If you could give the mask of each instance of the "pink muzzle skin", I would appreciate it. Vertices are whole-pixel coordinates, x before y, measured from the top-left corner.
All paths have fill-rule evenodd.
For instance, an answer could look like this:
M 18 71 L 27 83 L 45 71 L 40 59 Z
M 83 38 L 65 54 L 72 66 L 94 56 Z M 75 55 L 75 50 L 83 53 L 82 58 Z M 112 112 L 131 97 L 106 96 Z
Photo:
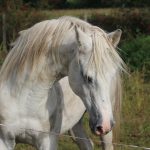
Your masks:
M 99 136 L 100 135 L 104 135 L 111 131 L 113 126 L 115 125 L 113 124 L 115 124 L 113 120 L 111 119 L 110 118 L 111 115 L 107 112 L 105 111 L 101 111 L 102 113 L 102 123 L 96 126 L 95 133 L 95 134 Z

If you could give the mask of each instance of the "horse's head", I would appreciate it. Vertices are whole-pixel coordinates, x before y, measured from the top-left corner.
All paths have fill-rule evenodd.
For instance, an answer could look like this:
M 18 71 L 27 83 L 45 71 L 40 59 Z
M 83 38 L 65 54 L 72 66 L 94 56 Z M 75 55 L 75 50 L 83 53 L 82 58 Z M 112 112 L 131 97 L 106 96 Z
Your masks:
M 114 124 L 114 120 L 112 112 L 111 102 L 112 98 L 110 94 L 110 87 L 113 79 L 116 73 L 121 67 L 122 60 L 121 59 L 115 50 L 115 48 L 119 42 L 121 34 L 121 30 L 117 30 L 109 34 L 104 34 L 96 33 L 87 34 L 80 30 L 81 29 L 76 29 L 76 32 L 78 44 L 78 48 L 77 52 L 72 59 L 69 68 L 69 82 L 72 89 L 82 100 L 86 107 L 89 114 L 90 120 L 90 127 L 93 132 L 98 135 L 105 134 L 111 130 Z

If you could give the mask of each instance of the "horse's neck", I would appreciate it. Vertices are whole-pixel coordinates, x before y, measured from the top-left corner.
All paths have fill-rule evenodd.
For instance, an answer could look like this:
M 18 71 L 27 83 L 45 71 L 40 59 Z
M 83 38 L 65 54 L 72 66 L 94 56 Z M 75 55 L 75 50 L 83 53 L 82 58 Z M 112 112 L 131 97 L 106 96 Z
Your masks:
M 17 98 L 20 102 L 19 104 L 21 109 L 22 107 L 24 108 L 23 113 L 27 111 L 30 116 L 36 116 L 40 118 L 44 118 L 44 114 L 45 116 L 48 112 L 46 108 L 47 104 L 47 103 L 54 106 L 55 102 L 53 100 L 49 99 L 49 92 L 52 86 L 54 81 L 52 81 L 48 83 L 44 82 L 42 83 L 36 82 L 28 84 L 24 87 L 20 93 Z M 38 111 L 40 108 L 40 112 Z
M 42 82 L 38 83 L 40 82 L 31 83 L 28 87 L 27 85 L 24 89 L 29 91 L 31 97 L 33 97 L 41 99 L 43 99 L 41 98 L 46 96 L 47 98 L 48 92 L 51 88 L 53 85 L 54 81 L 50 81 L 52 82 L 46 82 L 40 83 Z

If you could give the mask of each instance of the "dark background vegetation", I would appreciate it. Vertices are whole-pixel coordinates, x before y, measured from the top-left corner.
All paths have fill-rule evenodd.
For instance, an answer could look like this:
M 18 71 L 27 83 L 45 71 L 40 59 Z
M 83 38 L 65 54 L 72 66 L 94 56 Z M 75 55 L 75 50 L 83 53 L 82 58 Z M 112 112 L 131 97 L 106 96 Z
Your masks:
M 49 19 L 56 18 L 60 16 L 65 15 L 75 16 L 86 20 L 92 24 L 100 27 L 108 32 L 110 32 L 118 28 L 122 29 L 123 32 L 121 41 L 118 50 L 121 56 L 127 64 L 130 75 L 124 78 L 124 89 L 125 93 L 123 97 L 123 118 L 120 142 L 131 144 L 135 144 L 150 147 L 150 129 L 149 125 L 150 119 L 149 117 L 150 113 L 150 90 L 150 44 L 150 0 L 0 0 L 0 63 L 2 63 L 10 49 L 10 43 L 14 41 L 18 37 L 18 32 L 32 26 L 32 25 L 43 20 Z M 71 150 L 76 149 L 76 146 L 71 146 L 74 144 L 69 141 L 63 138 L 59 148 L 60 149 Z M 17 150 L 32 150 L 34 149 L 24 146 L 19 146 Z M 88 126 L 85 120 L 86 128 Z
M 93 8 L 112 7 L 146 7 L 150 6 L 150 1 L 148 0 L 0 0 L 0 4 L 4 6 L 8 5 L 14 8 L 25 7 L 30 7 L 43 9 L 60 8 L 58 9 L 67 8 Z

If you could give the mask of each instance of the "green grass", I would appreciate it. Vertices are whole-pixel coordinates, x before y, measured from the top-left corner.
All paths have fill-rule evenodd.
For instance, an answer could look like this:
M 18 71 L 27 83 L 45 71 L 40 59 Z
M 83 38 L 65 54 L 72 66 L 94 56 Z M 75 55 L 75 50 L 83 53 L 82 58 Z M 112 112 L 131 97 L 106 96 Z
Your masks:
M 121 130 L 120 141 L 117 143 L 129 144 L 141 146 L 150 147 L 150 116 L 149 118 L 150 112 L 150 93 L 149 95 L 150 84 L 145 81 L 144 78 L 144 74 L 145 73 L 136 71 L 136 72 L 131 73 L 129 77 L 124 77 L 124 87 L 122 109 Z M 60 137 L 59 146 L 58 150 L 77 150 L 78 148 L 76 145 L 70 138 L 61 136 L 63 137 Z M 95 150 L 100 150 L 100 145 L 99 138 L 96 137 L 92 135 L 88 126 L 88 120 L 87 116 L 85 116 L 84 121 L 84 125 L 89 135 L 93 140 L 95 144 Z M 28 146 L 24 145 L 18 145 L 15 150 L 34 150 L 34 149 Z M 135 150 L 134 148 L 127 147 L 115 146 L 117 150 Z M 135 149 L 137 150 L 139 149 L 137 148 Z
M 150 147 L 150 106 L 150 96 L 149 92 L 150 88 L 150 83 L 144 80 L 144 76 L 145 76 L 143 72 L 139 72 L 137 71 L 133 73 L 132 73 L 130 77 L 126 79 L 125 78 L 124 93 L 124 98 L 123 105 L 122 120 L 121 141 L 125 143 L 143 146 Z

